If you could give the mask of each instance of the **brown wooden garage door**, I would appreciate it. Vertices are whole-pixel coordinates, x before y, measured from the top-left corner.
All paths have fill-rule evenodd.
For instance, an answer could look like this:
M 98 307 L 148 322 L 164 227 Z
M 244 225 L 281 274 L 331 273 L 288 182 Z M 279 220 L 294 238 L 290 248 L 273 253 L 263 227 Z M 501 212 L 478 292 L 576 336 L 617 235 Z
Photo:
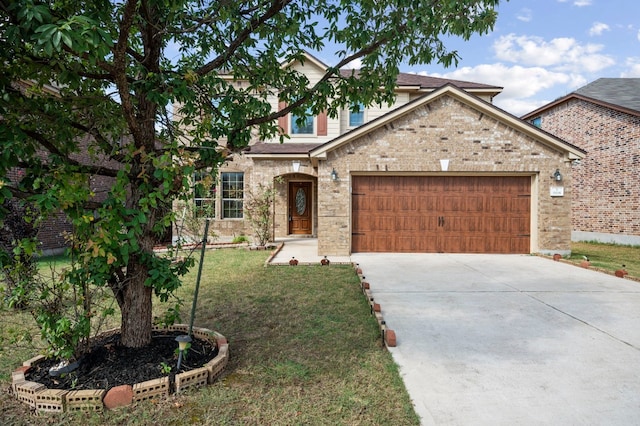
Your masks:
M 354 176 L 352 192 L 352 252 L 508 253 L 530 253 L 530 243 L 531 177 L 498 177 L 368 176 Z

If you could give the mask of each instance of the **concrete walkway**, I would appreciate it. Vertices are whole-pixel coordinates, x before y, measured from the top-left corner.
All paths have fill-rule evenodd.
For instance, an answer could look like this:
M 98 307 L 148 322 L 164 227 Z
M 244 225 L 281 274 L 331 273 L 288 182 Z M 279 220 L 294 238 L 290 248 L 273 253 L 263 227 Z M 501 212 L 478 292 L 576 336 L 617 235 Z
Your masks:
M 324 257 L 317 254 L 318 250 L 317 239 L 300 237 L 301 238 L 282 238 L 275 241 L 275 244 L 279 245 L 282 244 L 281 248 L 271 260 L 270 263 L 276 265 L 288 265 L 290 260 L 294 258 L 298 260 L 300 264 L 319 264 Z M 332 263 L 350 264 L 351 260 L 349 256 L 327 256 L 328 260 Z
M 397 347 L 389 348 L 424 425 L 640 425 L 640 283 L 534 256 L 511 255 L 386 254 L 356 254 L 330 261 L 359 263 L 388 326 L 397 333 Z M 295 256 L 302 264 L 320 262 L 315 239 L 290 239 L 272 260 L 284 264 Z

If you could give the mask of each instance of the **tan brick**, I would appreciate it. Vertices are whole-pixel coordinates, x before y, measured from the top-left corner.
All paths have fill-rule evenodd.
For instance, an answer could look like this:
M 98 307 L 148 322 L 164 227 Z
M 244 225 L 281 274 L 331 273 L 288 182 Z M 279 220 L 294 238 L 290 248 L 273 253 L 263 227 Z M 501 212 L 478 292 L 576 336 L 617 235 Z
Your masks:
M 155 379 L 140 383 L 135 384 L 133 387 L 133 401 L 141 401 L 157 397 L 169 396 L 169 377 L 162 377 L 164 378 Z
M 102 389 L 98 390 L 83 390 L 69 391 L 66 396 L 66 405 L 67 411 L 102 411 L 104 407 L 103 401 L 106 391 Z

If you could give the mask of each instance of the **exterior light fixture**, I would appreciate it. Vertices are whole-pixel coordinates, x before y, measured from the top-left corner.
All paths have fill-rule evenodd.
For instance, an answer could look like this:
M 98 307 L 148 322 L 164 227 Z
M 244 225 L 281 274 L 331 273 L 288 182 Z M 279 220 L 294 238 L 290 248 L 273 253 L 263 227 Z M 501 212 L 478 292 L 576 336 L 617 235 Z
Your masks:
M 556 170 L 553 175 L 553 179 L 558 182 L 562 181 L 563 177 L 559 170 L 560 169 L 556 169 Z
M 186 350 L 187 349 L 189 344 L 192 340 L 190 336 L 188 335 L 181 335 L 177 337 L 176 337 L 175 341 L 178 342 L 179 355 L 178 358 L 176 371 L 179 371 L 180 369 L 182 359 L 184 350 Z
M 338 175 L 335 169 L 336 168 L 333 168 L 331 173 L 331 177 L 332 181 L 337 181 L 338 179 Z
M 295 173 L 299 172 L 300 166 L 301 165 L 300 161 L 296 160 L 295 160 L 293 161 L 292 162 L 292 168 Z

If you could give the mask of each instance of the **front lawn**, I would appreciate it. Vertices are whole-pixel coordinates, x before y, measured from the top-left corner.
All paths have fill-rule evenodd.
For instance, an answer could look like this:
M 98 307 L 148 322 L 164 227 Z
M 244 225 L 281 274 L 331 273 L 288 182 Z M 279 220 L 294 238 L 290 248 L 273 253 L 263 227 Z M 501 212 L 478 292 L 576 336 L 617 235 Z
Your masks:
M 612 273 L 624 267 L 631 277 L 640 280 L 640 246 L 619 245 L 590 242 L 572 242 L 572 253 L 569 261 L 576 263 L 580 263 L 586 255 L 592 266 Z
M 221 332 L 229 339 L 231 358 L 222 379 L 205 389 L 171 397 L 169 401 L 159 400 L 100 414 L 66 414 L 37 419 L 7 393 L 10 371 L 32 355 L 38 343 L 13 339 L 26 332 L 35 333 L 28 314 L 8 311 L 0 312 L 0 360 L 2 392 L 0 398 L 3 424 L 57 424 L 96 425 L 109 424 L 166 425 L 196 424 L 289 425 L 312 424 L 371 425 L 415 425 L 420 424 L 389 351 L 383 347 L 376 321 L 370 314 L 369 306 L 359 290 L 358 280 L 352 267 L 334 265 L 328 266 L 264 267 L 266 253 L 235 248 L 208 252 L 205 260 L 195 324 Z M 185 300 L 182 321 L 188 323 L 197 267 L 193 269 L 180 293 Z M 158 302 L 156 308 L 159 315 L 162 308 Z

